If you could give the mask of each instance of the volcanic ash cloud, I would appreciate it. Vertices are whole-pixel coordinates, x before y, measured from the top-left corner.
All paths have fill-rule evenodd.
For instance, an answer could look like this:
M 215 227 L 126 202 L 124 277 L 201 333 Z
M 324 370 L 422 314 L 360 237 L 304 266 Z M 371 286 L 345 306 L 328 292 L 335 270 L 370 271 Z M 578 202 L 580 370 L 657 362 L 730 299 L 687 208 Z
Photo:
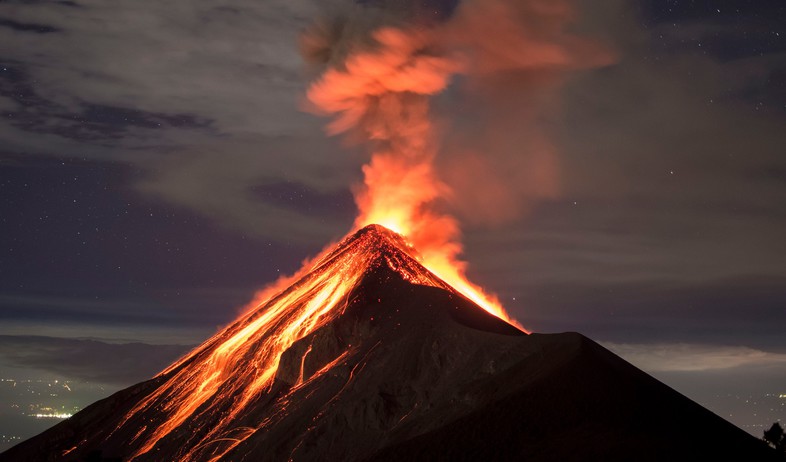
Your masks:
M 310 109 L 331 118 L 326 130 L 330 135 L 344 134 L 347 139 L 368 146 L 370 161 L 363 166 L 364 182 L 354 190 L 359 213 L 355 223 L 357 228 L 376 222 L 404 235 L 421 253 L 425 266 L 491 311 L 505 315 L 498 303 L 464 278 L 466 264 L 458 258 L 461 251 L 459 217 L 493 224 L 516 216 L 529 202 L 558 194 L 556 152 L 546 138 L 531 127 L 537 118 L 537 107 L 519 107 L 511 115 L 499 95 L 551 93 L 567 71 L 606 63 L 609 57 L 592 43 L 566 32 L 576 14 L 572 1 L 464 1 L 444 23 L 428 24 L 411 11 L 374 9 L 355 5 L 331 20 L 319 20 L 302 38 L 304 58 L 323 69 L 306 92 Z M 449 121 L 434 116 L 435 97 L 449 88 L 456 75 L 465 75 L 465 85 L 455 86 L 454 99 L 481 102 L 473 111 L 490 115 L 481 128 L 456 134 Z M 508 130 L 505 124 L 491 124 L 500 118 L 521 121 L 525 126 Z M 519 149 L 509 150 L 511 135 Z M 523 140 L 517 140 L 521 133 L 529 135 Z

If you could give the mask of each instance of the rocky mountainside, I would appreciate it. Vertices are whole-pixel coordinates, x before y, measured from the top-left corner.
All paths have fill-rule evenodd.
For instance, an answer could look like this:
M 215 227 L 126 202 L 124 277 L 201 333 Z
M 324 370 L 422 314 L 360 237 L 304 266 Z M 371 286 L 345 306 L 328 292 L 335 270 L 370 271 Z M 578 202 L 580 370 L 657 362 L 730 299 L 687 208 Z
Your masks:
M 423 268 L 400 237 L 382 227 L 370 226 L 347 238 L 290 288 L 259 309 L 244 316 L 158 376 L 98 402 L 60 424 L 0 455 L 0 461 L 79 460 L 195 461 L 430 460 L 621 461 L 778 460 L 766 445 L 666 386 L 580 334 L 526 334 L 481 309 Z M 275 359 L 268 358 L 271 342 L 297 322 L 312 326 L 284 344 Z M 324 291 L 336 278 L 347 284 L 341 289 Z M 279 309 L 281 317 L 264 318 Z

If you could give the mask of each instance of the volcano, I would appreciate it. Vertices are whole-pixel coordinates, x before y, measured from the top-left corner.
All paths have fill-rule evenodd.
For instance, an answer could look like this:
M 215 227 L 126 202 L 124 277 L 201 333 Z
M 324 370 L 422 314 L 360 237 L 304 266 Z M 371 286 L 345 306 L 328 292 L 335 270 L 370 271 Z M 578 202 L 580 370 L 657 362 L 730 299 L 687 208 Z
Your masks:
M 92 405 L 63 422 L 0 455 L 2 461 L 107 460 L 162 461 L 459 460 L 602 461 L 775 460 L 775 454 L 761 442 L 639 370 L 586 337 L 576 333 L 528 334 L 484 310 L 420 265 L 416 252 L 402 237 L 380 226 L 371 225 L 348 237 L 311 266 L 291 286 L 246 314 L 152 379 L 126 389 Z

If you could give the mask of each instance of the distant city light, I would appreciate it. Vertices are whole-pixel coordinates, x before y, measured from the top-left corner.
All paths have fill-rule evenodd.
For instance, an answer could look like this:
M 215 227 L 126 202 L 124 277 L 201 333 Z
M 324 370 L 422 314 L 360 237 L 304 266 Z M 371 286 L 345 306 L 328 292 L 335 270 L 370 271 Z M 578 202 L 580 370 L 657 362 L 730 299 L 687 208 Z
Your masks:
M 68 413 L 49 413 L 45 414 L 41 413 L 36 413 L 38 414 L 33 414 L 29 415 L 32 417 L 39 418 L 55 418 L 64 419 L 72 417 L 72 414 Z

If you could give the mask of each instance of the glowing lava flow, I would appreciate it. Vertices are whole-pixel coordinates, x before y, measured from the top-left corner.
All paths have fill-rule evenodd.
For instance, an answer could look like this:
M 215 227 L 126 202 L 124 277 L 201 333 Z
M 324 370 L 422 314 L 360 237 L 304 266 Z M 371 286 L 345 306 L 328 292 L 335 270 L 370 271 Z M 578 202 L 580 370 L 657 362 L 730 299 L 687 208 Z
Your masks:
M 387 265 L 411 283 L 438 287 L 453 291 L 450 287 L 415 262 L 411 255 L 402 253 L 412 249 L 397 235 L 379 226 L 370 226 L 343 241 L 339 246 L 317 258 L 315 264 L 305 266 L 294 278 L 295 282 L 278 295 L 263 301 L 253 310 L 157 376 L 166 381 L 132 409 L 118 427 L 122 427 L 142 411 L 155 410 L 163 419 L 154 425 L 145 423 L 130 443 L 139 445 L 131 460 L 152 451 L 158 442 L 167 437 L 184 438 L 190 442 L 182 447 L 193 448 L 182 454 L 179 460 L 217 460 L 258 429 L 249 429 L 239 432 L 233 423 L 237 416 L 245 412 L 272 386 L 282 354 L 294 343 L 342 314 L 350 292 L 370 269 L 382 264 Z M 216 420 L 210 429 L 188 429 L 189 423 Z M 227 402 L 234 403 L 229 412 L 218 410 Z M 279 291 L 281 285 L 290 284 L 288 280 L 279 282 Z

